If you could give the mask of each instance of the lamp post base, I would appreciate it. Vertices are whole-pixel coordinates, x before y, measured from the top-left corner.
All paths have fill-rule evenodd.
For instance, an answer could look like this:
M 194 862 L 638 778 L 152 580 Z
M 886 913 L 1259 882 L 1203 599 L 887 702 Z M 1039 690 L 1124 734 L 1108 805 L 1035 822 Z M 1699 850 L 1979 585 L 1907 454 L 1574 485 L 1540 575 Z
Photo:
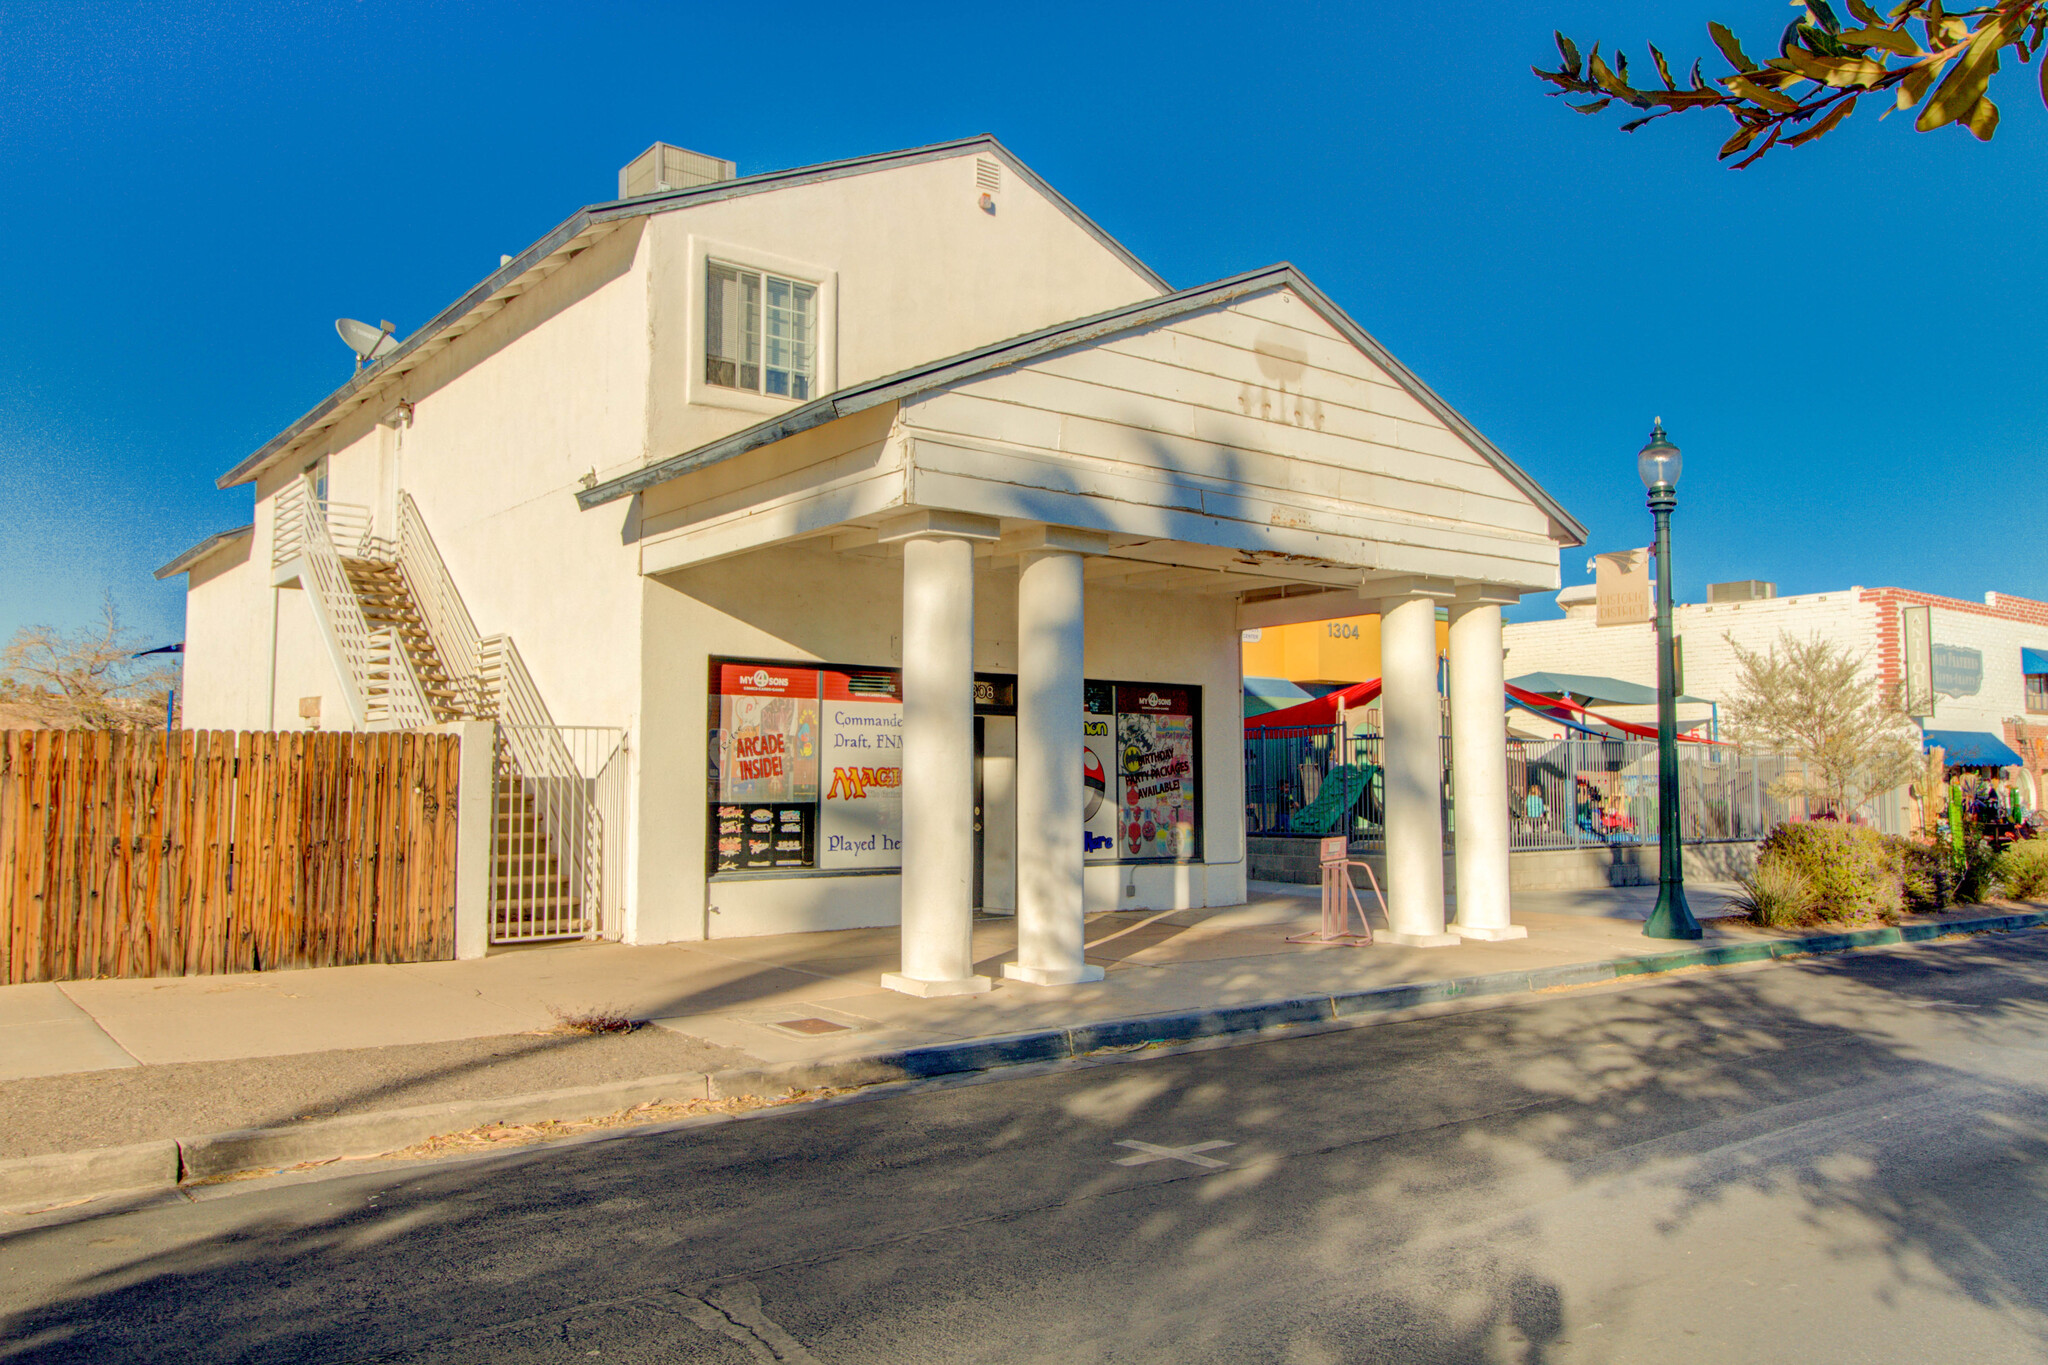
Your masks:
M 1645 923 L 1643 932 L 1646 937 L 1679 940 L 1700 940 L 1703 936 L 1702 926 L 1690 911 L 1681 884 L 1662 882 L 1657 904 Z

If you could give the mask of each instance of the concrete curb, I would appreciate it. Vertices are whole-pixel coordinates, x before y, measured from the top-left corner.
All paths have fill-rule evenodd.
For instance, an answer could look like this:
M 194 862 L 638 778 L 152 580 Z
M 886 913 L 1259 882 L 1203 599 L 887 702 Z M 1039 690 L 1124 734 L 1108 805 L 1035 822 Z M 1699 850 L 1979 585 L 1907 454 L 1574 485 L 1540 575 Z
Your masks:
M 628 1082 L 439 1104 L 345 1116 L 276 1128 L 231 1131 L 178 1141 L 182 1180 L 189 1182 L 260 1168 L 385 1154 L 435 1136 L 492 1124 L 509 1125 L 594 1118 L 645 1103 L 707 1098 L 707 1078 L 699 1073 L 682 1073 Z
M 1131 1018 L 933 1045 L 861 1057 L 645 1078 L 635 1081 L 381 1111 L 280 1127 L 232 1131 L 185 1139 L 0 1160 L 0 1208 L 44 1206 L 101 1195 L 158 1190 L 252 1170 L 381 1155 L 433 1137 L 486 1125 L 584 1121 L 643 1104 L 709 1098 L 775 1097 L 791 1089 L 854 1088 L 1088 1057 L 1097 1054 L 1315 1026 L 1326 1028 L 1430 1005 L 1572 987 L 1697 967 L 1711 967 L 2048 926 L 2048 910 L 1683 949 L 1663 953 Z
M 276 1128 L 237 1130 L 191 1138 L 0 1160 L 0 1208 L 19 1208 L 105 1194 L 159 1190 L 245 1171 L 384 1154 L 436 1136 L 492 1124 L 567 1122 L 598 1117 L 643 1104 L 707 1098 L 707 1079 L 702 1073 L 680 1073 L 620 1083 L 453 1102 L 339 1117 Z
M 849 1088 L 1036 1063 L 1078 1059 L 1094 1053 L 1182 1043 L 1310 1025 L 1325 1025 L 1468 999 L 1532 993 L 1696 967 L 1714 967 L 2048 925 L 2048 912 L 2026 912 L 1956 921 L 1917 924 L 1684 949 L 1664 953 L 1473 976 L 1110 1021 L 927 1046 L 830 1062 L 806 1062 L 714 1072 L 708 1079 L 713 1098 L 764 1096 L 792 1088 Z
M 0 1161 L 0 1207 L 33 1203 L 52 1204 L 117 1192 L 157 1189 L 175 1185 L 179 1175 L 179 1144 L 166 1139 L 134 1145 L 39 1155 Z

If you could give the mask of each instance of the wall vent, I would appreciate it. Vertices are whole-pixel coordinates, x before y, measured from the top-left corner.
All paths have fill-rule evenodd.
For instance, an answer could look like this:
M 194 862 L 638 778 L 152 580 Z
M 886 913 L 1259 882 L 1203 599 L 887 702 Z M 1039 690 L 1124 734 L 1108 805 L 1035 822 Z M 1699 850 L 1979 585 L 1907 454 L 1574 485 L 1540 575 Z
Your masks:
M 999 163 L 987 158 L 976 158 L 976 185 L 979 190 L 993 193 L 1001 190 L 1001 167 Z
M 619 171 L 618 198 L 624 199 L 673 190 L 684 189 L 736 178 L 735 162 L 709 156 L 666 143 L 656 142 Z

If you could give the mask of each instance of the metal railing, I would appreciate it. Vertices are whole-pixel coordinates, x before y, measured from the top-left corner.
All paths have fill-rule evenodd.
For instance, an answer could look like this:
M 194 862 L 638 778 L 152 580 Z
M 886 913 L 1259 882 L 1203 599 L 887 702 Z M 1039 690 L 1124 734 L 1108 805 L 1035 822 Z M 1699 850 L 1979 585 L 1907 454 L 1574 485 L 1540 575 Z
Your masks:
M 544 938 L 616 935 L 617 925 L 603 915 L 607 891 L 616 898 L 621 882 L 626 829 L 622 817 L 606 824 L 592 798 L 592 784 L 601 772 L 622 773 L 623 731 L 608 727 L 556 726 L 514 642 L 502 633 L 479 641 L 480 679 L 497 723 L 501 811 L 511 801 L 529 824 L 515 833 L 523 852 L 545 861 L 583 907 L 573 912 L 540 902 L 516 881 L 502 882 L 494 903 L 494 942 L 516 942 Z M 594 736 L 611 736 L 610 746 L 602 751 Z M 624 777 L 614 776 L 622 794 Z
M 612 727 L 522 725 L 500 722 L 496 727 L 496 832 L 492 903 L 492 942 L 511 943 L 578 937 L 618 937 L 623 916 L 626 828 L 627 753 L 623 730 Z M 521 753 L 567 754 L 568 771 L 537 772 L 522 762 Z
M 1653 741 L 1577 739 L 1512 741 L 1507 745 L 1511 848 L 1534 849 L 1654 843 L 1660 834 L 1658 745 Z M 1685 842 L 1759 839 L 1780 822 L 1808 818 L 1803 802 L 1773 796 L 1772 787 L 1798 764 L 1782 754 L 1748 749 L 1688 744 L 1678 748 L 1681 836 Z
M 399 491 L 393 537 L 378 538 L 370 508 L 318 499 L 303 478 L 281 490 L 275 502 L 273 565 L 300 560 L 324 628 L 328 631 L 356 724 L 371 728 L 427 728 L 434 719 L 408 653 L 391 632 L 370 625 L 342 562 L 343 557 L 394 564 L 454 695 L 450 708 L 461 717 L 495 720 L 497 853 L 492 902 L 493 942 L 618 935 L 622 916 L 627 830 L 624 818 L 626 755 L 623 730 L 610 727 L 558 727 L 511 637 L 479 633 L 410 493 Z
M 344 546 L 351 557 L 365 557 L 372 538 L 369 509 L 315 498 L 309 480 L 301 478 L 281 489 L 274 503 L 273 566 L 297 559 L 305 565 L 302 580 L 335 660 L 353 723 L 366 728 L 422 729 L 432 723 L 431 712 L 401 644 L 388 631 L 371 627 L 342 562 Z
M 393 557 L 455 695 L 453 708 L 466 717 L 484 718 L 495 714 L 494 699 L 483 679 L 482 645 L 479 633 L 410 493 L 400 490 L 397 502 L 397 534 L 392 549 Z
M 1658 745 L 1650 740 L 1509 740 L 1506 753 L 1511 849 L 1528 850 L 1656 842 L 1658 814 Z M 1343 832 L 1357 851 L 1374 851 L 1383 844 L 1380 734 L 1353 724 L 1249 730 L 1244 737 L 1247 834 L 1256 837 L 1325 837 Z M 1809 817 L 1803 800 L 1771 792 L 1798 764 L 1782 754 L 1723 746 L 1687 745 L 1679 748 L 1682 836 L 1688 842 L 1759 839 L 1778 823 Z M 1449 736 L 1440 738 L 1441 788 L 1446 834 L 1455 832 L 1456 803 L 1451 781 Z

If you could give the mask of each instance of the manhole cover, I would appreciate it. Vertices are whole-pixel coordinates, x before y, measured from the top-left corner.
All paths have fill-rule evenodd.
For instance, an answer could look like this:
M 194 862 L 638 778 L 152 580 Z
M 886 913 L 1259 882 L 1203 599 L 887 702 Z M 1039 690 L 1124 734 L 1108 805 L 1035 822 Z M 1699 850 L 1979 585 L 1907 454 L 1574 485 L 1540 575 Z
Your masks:
M 777 1027 L 794 1032 L 809 1035 L 817 1035 L 840 1031 L 848 1031 L 848 1026 L 818 1017 L 810 1017 L 797 1019 L 777 1021 Z

